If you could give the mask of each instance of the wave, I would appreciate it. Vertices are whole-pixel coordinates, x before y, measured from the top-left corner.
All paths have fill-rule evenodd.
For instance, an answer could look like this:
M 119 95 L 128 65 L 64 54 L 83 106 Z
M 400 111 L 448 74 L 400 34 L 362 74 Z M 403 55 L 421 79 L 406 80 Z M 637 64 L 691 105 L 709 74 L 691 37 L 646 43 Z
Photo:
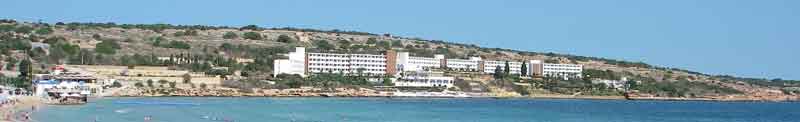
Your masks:
M 198 106 L 201 104 L 193 103 L 188 103 L 170 102 L 136 102 L 124 101 L 120 101 L 118 102 L 114 102 L 114 104 L 128 104 L 145 105 L 165 105 L 182 106 Z
M 119 110 L 115 110 L 114 112 L 123 114 L 126 113 L 127 113 L 131 110 L 129 109 L 121 109 Z

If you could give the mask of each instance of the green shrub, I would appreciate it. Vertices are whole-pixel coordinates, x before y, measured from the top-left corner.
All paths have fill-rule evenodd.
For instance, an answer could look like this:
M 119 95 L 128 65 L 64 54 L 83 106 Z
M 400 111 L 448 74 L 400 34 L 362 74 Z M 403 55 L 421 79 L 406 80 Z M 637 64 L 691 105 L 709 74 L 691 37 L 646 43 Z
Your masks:
M 261 34 L 254 32 L 247 32 L 243 34 L 243 38 L 245 39 L 256 40 L 262 40 L 263 38 Z
M 21 26 L 14 29 L 16 30 L 13 30 L 17 33 L 25 33 L 25 34 L 29 33 L 35 29 L 29 26 Z
M 237 34 L 233 32 L 226 32 L 225 34 L 224 32 L 223 38 L 226 39 L 234 39 L 238 38 L 238 34 Z
M 103 54 L 115 54 L 117 49 L 121 49 L 120 45 L 115 40 L 107 39 L 109 40 L 104 40 L 96 45 L 95 52 Z
M 37 29 L 35 31 L 36 34 L 43 35 L 47 35 L 52 33 L 54 31 L 50 28 L 48 27 L 45 27 Z
M 290 43 L 294 42 L 294 38 L 292 38 L 286 35 L 282 35 L 278 36 L 278 37 L 277 41 L 280 42 L 286 43 Z

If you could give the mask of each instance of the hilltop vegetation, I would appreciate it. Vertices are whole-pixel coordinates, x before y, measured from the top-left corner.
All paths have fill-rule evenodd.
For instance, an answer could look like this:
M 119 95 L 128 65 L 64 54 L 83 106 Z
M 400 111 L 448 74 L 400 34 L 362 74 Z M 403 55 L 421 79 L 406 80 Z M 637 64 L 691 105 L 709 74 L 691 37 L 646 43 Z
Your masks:
M 27 23 L 10 20 L 0 20 L 0 52 L 3 58 L 4 70 L 23 71 L 20 67 L 22 59 L 29 57 L 35 69 L 41 69 L 54 64 L 149 66 L 165 66 L 216 75 L 230 76 L 239 71 L 243 82 L 254 84 L 261 80 L 274 80 L 285 86 L 294 87 L 305 85 L 325 86 L 332 85 L 349 85 L 360 86 L 383 85 L 383 83 L 372 84 L 363 82 L 367 77 L 341 77 L 337 75 L 321 75 L 308 78 L 298 78 L 294 76 L 269 77 L 274 59 L 285 58 L 278 54 L 287 53 L 296 46 L 308 47 L 310 52 L 324 52 L 379 53 L 386 50 L 408 51 L 417 56 L 431 57 L 435 54 L 443 54 L 450 58 L 464 58 L 476 56 L 492 60 L 527 60 L 536 59 L 551 63 L 562 63 L 581 64 L 585 66 L 585 78 L 568 80 L 558 79 L 522 80 L 517 77 L 494 79 L 506 82 L 520 82 L 534 85 L 524 88 L 513 86 L 506 88 L 517 92 L 541 91 L 562 94 L 618 95 L 623 92 L 589 82 L 595 79 L 618 80 L 624 77 L 637 82 L 628 87 L 641 93 L 659 96 L 685 97 L 718 96 L 736 94 L 752 95 L 757 94 L 777 95 L 768 91 L 775 90 L 782 90 L 784 94 L 796 94 L 793 89 L 800 86 L 800 81 L 775 79 L 742 78 L 724 75 L 716 76 L 681 69 L 655 66 L 644 63 L 576 55 L 522 51 L 498 48 L 487 48 L 474 45 L 416 38 L 397 37 L 390 34 L 378 34 L 350 31 L 289 28 L 265 28 L 252 25 L 240 27 L 189 25 L 151 24 L 79 23 Z M 240 59 L 253 59 L 252 63 L 237 62 Z M 498 82 L 494 85 L 504 85 L 509 83 Z M 213 67 L 227 67 L 224 71 Z M 20 75 L 29 75 L 28 71 Z

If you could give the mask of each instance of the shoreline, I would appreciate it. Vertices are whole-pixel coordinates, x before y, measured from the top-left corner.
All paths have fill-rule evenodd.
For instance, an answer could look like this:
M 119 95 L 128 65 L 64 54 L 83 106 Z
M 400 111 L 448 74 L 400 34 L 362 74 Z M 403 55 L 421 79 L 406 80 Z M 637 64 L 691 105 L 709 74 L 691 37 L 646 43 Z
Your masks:
M 359 88 L 337 88 L 328 90 L 317 88 L 303 88 L 281 89 L 254 89 L 250 92 L 242 92 L 238 90 L 228 88 L 196 89 L 154 88 L 156 89 L 146 88 L 136 88 L 132 89 L 126 89 L 120 90 L 103 97 L 277 97 L 337 97 L 346 98 L 350 97 L 401 98 L 482 98 L 505 99 L 578 99 L 601 100 L 620 100 L 643 101 L 703 101 L 726 102 L 793 102 L 800 101 L 796 98 L 792 97 L 785 97 L 782 99 L 771 99 L 763 97 L 699 97 L 695 98 L 677 97 L 634 96 L 627 97 L 623 96 L 603 96 L 581 95 L 551 94 L 532 94 L 523 96 L 519 95 L 499 96 L 492 93 L 460 92 L 444 91 L 446 92 L 411 92 L 389 91 L 381 91 Z
M 0 122 L 17 122 L 21 120 L 22 120 L 23 114 L 24 112 L 28 112 L 29 115 L 36 111 L 31 109 L 34 109 L 32 108 L 39 109 L 43 104 L 41 100 L 41 99 L 34 96 L 19 96 L 16 98 L 17 102 L 11 105 L 4 105 L 0 111 Z M 11 118 L 6 118 L 9 117 Z
M 783 100 L 779 101 L 771 100 L 749 100 L 733 99 L 729 100 L 723 99 L 697 98 L 669 98 L 661 97 L 657 98 L 641 97 L 633 97 L 630 99 L 625 99 L 624 96 L 582 96 L 560 95 L 544 95 L 530 96 L 508 97 L 482 96 L 457 97 L 455 96 L 249 96 L 245 95 L 241 96 L 179 96 L 174 95 L 170 96 L 107 96 L 103 98 L 155 98 L 164 97 L 162 98 L 177 97 L 202 98 L 206 97 L 211 98 L 418 98 L 423 99 L 427 98 L 434 99 L 563 99 L 586 100 L 614 100 L 637 101 L 694 101 L 717 102 L 800 102 L 800 100 Z

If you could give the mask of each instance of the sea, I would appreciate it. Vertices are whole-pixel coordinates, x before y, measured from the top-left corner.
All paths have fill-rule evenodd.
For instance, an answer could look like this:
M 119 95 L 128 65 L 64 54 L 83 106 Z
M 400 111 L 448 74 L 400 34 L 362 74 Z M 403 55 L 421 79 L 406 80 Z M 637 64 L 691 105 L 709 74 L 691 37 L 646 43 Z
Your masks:
M 608 100 L 556 99 L 504 99 L 482 98 L 335 98 L 313 97 L 125 97 L 123 98 L 101 98 L 84 105 L 50 105 L 38 107 L 33 114 L 33 122 L 800 122 L 800 102 L 722 102 L 700 101 L 642 101 Z

